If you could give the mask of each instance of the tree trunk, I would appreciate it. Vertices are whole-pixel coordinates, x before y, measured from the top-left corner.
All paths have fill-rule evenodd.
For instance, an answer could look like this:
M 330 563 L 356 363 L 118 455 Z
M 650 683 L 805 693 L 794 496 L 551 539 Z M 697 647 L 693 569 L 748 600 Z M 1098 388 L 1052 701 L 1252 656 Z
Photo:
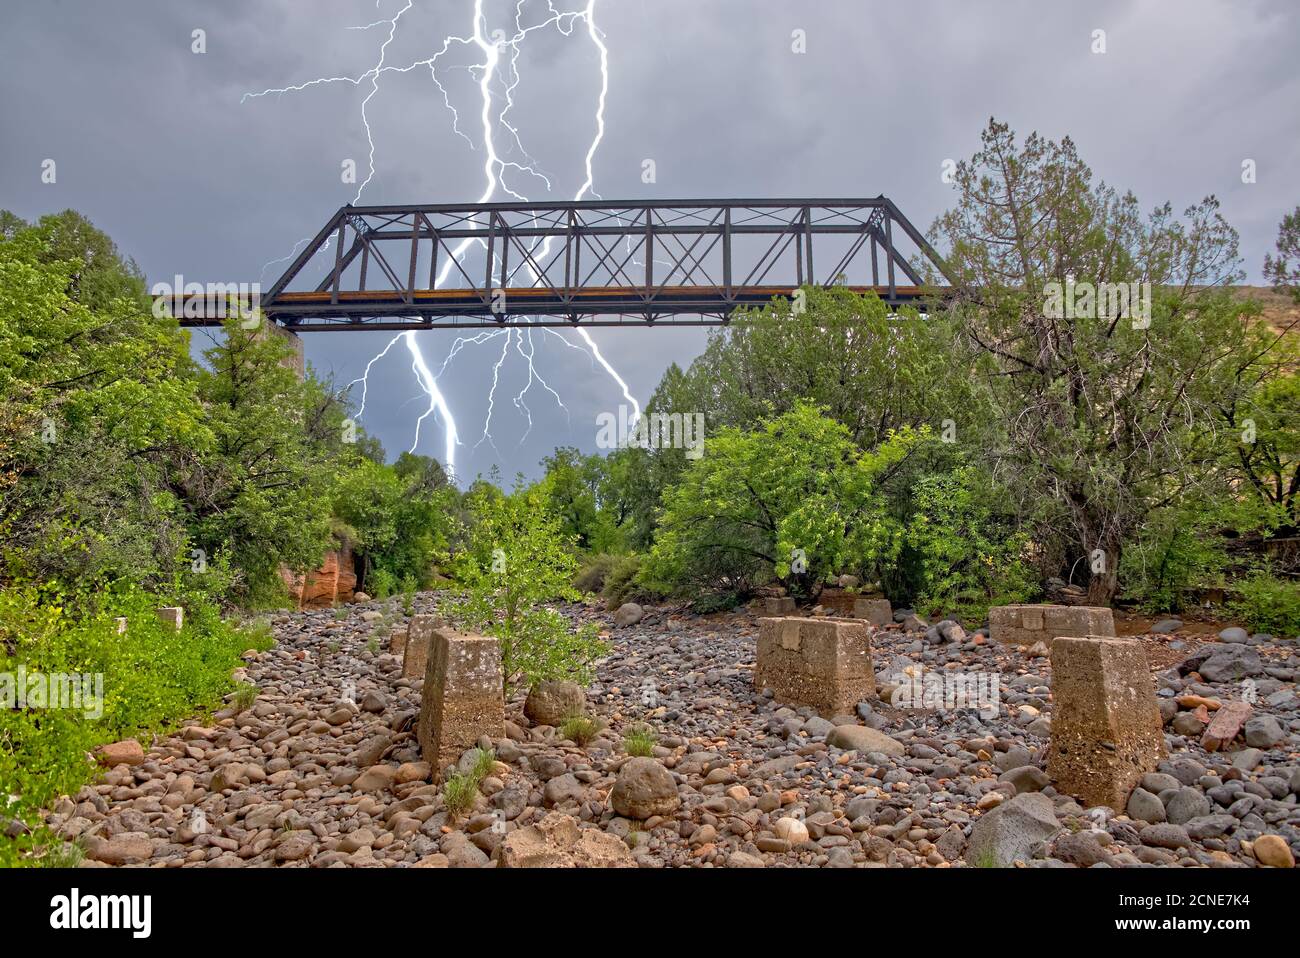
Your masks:
M 1103 535 L 1090 550 L 1088 558 L 1090 575 L 1087 597 L 1089 605 L 1109 607 L 1113 602 L 1118 590 L 1118 570 L 1122 545 L 1121 541 L 1117 536 Z M 1100 570 L 1094 568 L 1093 551 L 1098 549 L 1103 551 L 1103 564 Z

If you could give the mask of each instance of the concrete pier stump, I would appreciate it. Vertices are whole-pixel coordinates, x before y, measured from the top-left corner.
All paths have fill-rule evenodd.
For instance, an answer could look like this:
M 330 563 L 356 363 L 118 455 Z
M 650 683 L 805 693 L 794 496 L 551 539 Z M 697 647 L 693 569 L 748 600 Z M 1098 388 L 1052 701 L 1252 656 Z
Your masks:
M 504 736 L 504 707 L 501 652 L 496 638 L 459 632 L 449 628 L 438 628 L 432 632 L 418 728 L 418 738 L 424 760 L 429 762 L 438 778 L 484 735 L 496 739 Z
M 1082 798 L 1088 805 L 1105 805 L 1123 811 L 1131 791 L 1145 772 L 1153 771 L 1167 753 L 1153 679 L 1142 644 L 1135 640 L 1100 636 L 1055 638 L 1051 646 L 1053 708 L 1047 770 L 1060 792 Z
M 858 702 L 874 697 L 875 685 L 868 629 L 865 623 L 859 622 L 783 617 L 761 619 L 754 682 L 756 688 L 771 688 L 778 703 L 795 706 L 809 706 L 826 715 L 852 713 Z

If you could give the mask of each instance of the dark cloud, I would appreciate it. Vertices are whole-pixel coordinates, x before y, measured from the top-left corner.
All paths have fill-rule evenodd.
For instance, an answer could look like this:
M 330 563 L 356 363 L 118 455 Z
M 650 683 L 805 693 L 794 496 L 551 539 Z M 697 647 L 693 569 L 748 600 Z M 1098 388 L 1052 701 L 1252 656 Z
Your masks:
M 746 196 L 890 196 L 924 228 L 951 198 L 939 175 L 944 159 L 970 155 L 990 114 L 1054 137 L 1070 134 L 1101 179 L 1135 191 L 1149 207 L 1168 199 L 1179 208 L 1213 192 L 1240 233 L 1246 269 L 1255 282 L 1282 213 L 1300 201 L 1291 173 L 1300 166 L 1294 111 L 1300 32 L 1291 3 L 1098 3 L 1085 9 L 1031 2 L 895 3 L 689 0 L 597 0 L 596 17 L 610 52 L 606 135 L 594 166 L 596 191 L 607 198 Z M 252 279 L 315 230 L 355 189 L 339 181 L 342 160 L 354 157 L 364 173 L 367 142 L 359 111 L 370 85 L 342 82 L 241 102 L 244 93 L 332 76 L 360 76 L 374 63 L 388 26 L 348 30 L 394 14 L 406 0 L 126 3 L 8 0 L 0 15 L 0 205 L 29 217 L 69 206 L 86 212 L 154 277 Z M 539 369 L 568 405 L 568 417 L 537 383 L 524 399 L 533 414 L 532 430 L 514 399 L 526 380 L 512 345 L 494 410 L 494 442 L 475 447 L 487 412 L 486 394 L 500 339 L 466 348 L 440 382 L 461 427 L 460 473 L 534 471 L 538 458 L 559 443 L 594 449 L 596 413 L 617 408 L 620 390 L 598 365 L 549 336 L 536 337 Z M 452 133 L 451 116 L 426 70 L 386 75 L 366 111 L 376 147 L 376 173 L 363 198 L 374 203 L 465 201 L 481 195 L 483 154 Z M 581 182 L 598 87 L 596 51 L 580 26 L 569 38 L 548 30 L 532 35 L 524 51 L 513 119 L 557 196 L 571 196 Z M 705 342 L 700 330 L 596 330 L 592 336 L 643 402 L 669 362 L 688 363 Z M 364 422 L 393 454 L 411 445 L 414 420 L 426 406 L 401 343 L 374 369 Z M 434 53 L 446 35 L 469 33 L 473 0 L 417 0 L 388 51 L 386 63 L 403 65 Z M 347 382 L 388 339 L 377 333 L 306 337 L 308 361 Z M 467 134 L 476 139 L 478 115 L 467 55 L 448 54 L 444 81 Z M 437 369 L 454 335 L 429 331 L 418 340 Z M 514 4 L 485 0 L 489 30 L 509 27 Z M 440 455 L 442 427 L 426 421 L 419 449 Z M 58 161 L 58 184 L 39 182 L 44 158 Z M 516 174 L 513 186 L 540 198 L 542 183 Z M 207 54 L 191 54 L 191 30 L 207 32 Z M 1257 161 L 1258 183 L 1241 183 L 1242 160 Z M 1095 29 L 1106 30 L 1107 53 L 1089 52 Z M 644 159 L 656 161 L 657 183 L 640 181 Z M 793 30 L 806 32 L 807 54 L 791 52 Z

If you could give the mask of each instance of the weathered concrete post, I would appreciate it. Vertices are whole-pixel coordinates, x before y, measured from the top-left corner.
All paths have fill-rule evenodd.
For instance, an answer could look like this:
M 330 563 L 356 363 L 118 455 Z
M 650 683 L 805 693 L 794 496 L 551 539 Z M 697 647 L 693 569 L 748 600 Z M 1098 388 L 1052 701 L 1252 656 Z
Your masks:
M 390 633 L 389 646 L 389 650 L 391 654 L 404 656 L 405 649 L 407 645 L 409 630 L 409 625 L 395 626 Z
M 435 630 L 445 626 L 445 621 L 437 615 L 418 614 L 411 617 L 408 624 L 404 648 L 403 677 L 417 677 L 425 675 L 430 643 Z
M 795 611 L 795 602 L 793 598 L 788 596 L 780 596 L 778 597 L 768 597 L 765 601 L 765 608 L 768 615 L 774 616 L 787 615 Z
M 854 602 L 854 617 L 866 620 L 871 625 L 875 627 L 883 627 L 893 621 L 893 609 L 888 599 L 858 596 Z
M 1112 612 L 1109 608 L 1040 604 L 994 606 L 989 610 L 990 638 L 995 642 L 1018 645 L 1032 645 L 1040 641 L 1049 647 L 1055 638 L 1061 636 L 1115 636 Z
M 178 632 L 183 628 L 184 609 L 181 607 L 161 607 L 157 609 L 157 616 L 160 621 L 166 625 L 170 625 Z
M 1140 641 L 1101 636 L 1056 638 L 1050 646 L 1053 706 L 1047 772 L 1061 792 L 1081 798 L 1090 805 L 1105 805 L 1118 810 L 1124 809 L 1130 792 L 1144 773 L 1154 770 L 1167 751 L 1152 676 Z
M 448 765 L 454 765 L 464 751 L 474 746 L 480 737 L 501 738 L 504 734 L 504 709 L 501 650 L 496 638 L 458 632 L 449 628 L 439 628 L 433 632 L 417 733 L 423 757 L 439 777 Z
M 875 687 L 868 628 L 861 622 L 786 617 L 761 619 L 754 682 L 756 688 L 772 688 L 777 701 L 784 704 L 809 706 L 826 715 L 852 713 L 859 701 L 874 697 Z

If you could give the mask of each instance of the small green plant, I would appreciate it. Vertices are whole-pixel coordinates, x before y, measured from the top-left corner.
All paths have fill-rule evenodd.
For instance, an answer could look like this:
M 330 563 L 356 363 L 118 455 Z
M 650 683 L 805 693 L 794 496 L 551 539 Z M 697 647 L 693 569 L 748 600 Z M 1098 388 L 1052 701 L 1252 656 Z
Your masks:
M 334 654 L 338 653 L 341 649 L 341 642 L 338 640 L 332 640 L 326 644 L 326 649 L 329 653 Z
M 397 587 L 396 577 L 386 569 L 380 568 L 373 571 L 370 576 L 368 583 L 371 593 L 375 599 L 382 600 L 386 599 L 393 595 Z
M 993 849 L 989 848 L 977 852 L 973 857 L 968 860 L 968 864 L 972 867 L 977 868 L 996 868 L 1001 867 L 997 859 L 996 854 Z
M 367 642 L 367 650 L 372 654 L 378 654 L 380 647 L 380 643 L 378 635 L 372 633 Z
M 453 819 L 458 819 L 468 812 L 473 806 L 478 794 L 478 781 L 472 773 L 455 773 L 448 777 L 443 787 L 443 794 L 444 804 L 448 814 Z
M 601 729 L 601 724 L 589 716 L 581 715 L 574 715 L 565 719 L 560 727 L 560 733 L 562 738 L 570 740 L 580 746 L 584 746 L 594 739 Z
M 653 750 L 657 743 L 657 734 L 647 725 L 642 724 L 633 727 L 625 733 L 623 741 L 624 750 L 628 755 L 638 757 L 649 757 L 653 755 Z
M 240 683 L 235 690 L 232 701 L 237 710 L 242 713 L 252 707 L 258 696 L 259 691 L 257 686 L 250 683 Z
M 271 623 L 268 619 L 260 618 L 249 621 L 242 625 L 239 630 L 247 650 L 265 651 L 271 648 L 275 641 Z
M 349 614 L 349 609 L 345 606 L 337 606 L 334 610 L 334 617 L 336 621 L 342 621 L 348 618 Z
M 494 750 L 478 748 L 476 752 L 474 761 L 470 773 L 477 784 L 494 772 L 496 758 Z
M 39 858 L 40 867 L 62 869 L 80 867 L 85 855 L 84 849 L 78 844 L 74 842 L 58 842 L 49 847 Z

